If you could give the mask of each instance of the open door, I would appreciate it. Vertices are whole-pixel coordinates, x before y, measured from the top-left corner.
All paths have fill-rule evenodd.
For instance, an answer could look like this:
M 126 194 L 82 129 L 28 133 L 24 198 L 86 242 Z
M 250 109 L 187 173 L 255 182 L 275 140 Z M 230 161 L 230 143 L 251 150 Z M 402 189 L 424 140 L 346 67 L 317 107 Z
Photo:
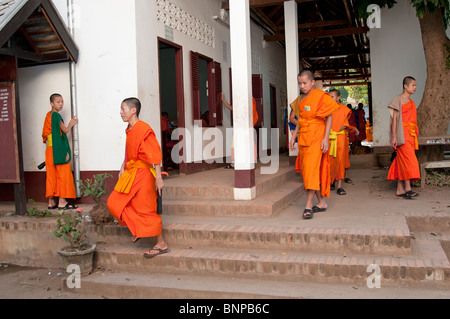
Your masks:
M 161 148 L 163 156 L 163 169 L 167 171 L 176 172 L 182 174 L 186 174 L 186 163 L 180 163 L 181 154 L 172 158 L 172 150 L 174 146 L 183 141 L 175 140 L 171 139 L 172 131 L 178 127 L 185 127 L 183 82 L 182 57 L 182 47 L 158 37 L 159 61 L 160 101 L 161 131 Z

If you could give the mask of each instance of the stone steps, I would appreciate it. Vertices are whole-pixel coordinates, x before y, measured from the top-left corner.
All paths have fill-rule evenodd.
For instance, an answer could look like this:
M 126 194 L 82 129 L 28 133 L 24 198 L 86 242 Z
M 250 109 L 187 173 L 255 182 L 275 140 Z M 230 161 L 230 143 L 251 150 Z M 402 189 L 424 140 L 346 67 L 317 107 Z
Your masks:
M 186 274 L 199 274 L 209 276 L 228 276 L 251 279 L 278 280 L 305 282 L 327 282 L 361 284 L 366 281 L 369 275 L 368 266 L 374 264 L 379 266 L 381 271 L 381 282 L 387 286 L 412 286 L 416 285 L 441 287 L 450 285 L 450 264 L 438 240 L 415 240 L 412 245 L 412 252 L 411 256 L 349 254 L 345 253 L 299 252 L 286 249 L 228 249 L 220 247 L 189 247 L 171 246 L 171 252 L 152 259 L 143 258 L 143 252 L 148 248 L 137 245 L 106 245 L 98 244 L 95 259 L 96 266 L 102 269 L 110 269 L 120 272 Z
M 178 200 L 164 198 L 163 205 L 163 214 L 194 214 L 200 216 L 273 216 L 284 206 L 304 193 L 304 189 L 303 184 L 298 181 L 290 180 L 286 180 L 283 184 L 271 190 L 269 190 L 253 200 L 249 201 L 236 201 L 232 199 L 223 199 L 201 198 L 192 197 L 189 199 L 182 199 Z
M 132 299 L 158 299 L 160 303 L 162 299 L 184 299 L 191 304 L 193 299 L 202 299 L 203 304 L 206 300 L 216 299 L 223 300 L 223 304 L 232 304 L 231 299 L 359 299 L 388 299 L 411 298 L 448 299 L 448 289 L 435 287 L 427 289 L 423 288 L 418 289 L 398 287 L 381 286 L 382 289 L 370 289 L 365 282 L 361 285 L 351 284 L 321 283 L 311 283 L 269 280 L 262 279 L 232 278 L 204 275 L 167 274 L 163 273 L 135 273 L 98 270 L 89 276 L 82 278 L 81 285 L 75 292 L 117 299 L 121 298 Z M 63 280 L 63 290 L 71 293 L 75 290 L 67 288 L 65 280 Z M 271 301 L 265 300 L 262 304 L 270 304 L 269 308 L 272 313 L 274 309 Z M 251 303 L 261 304 L 257 301 L 256 301 Z

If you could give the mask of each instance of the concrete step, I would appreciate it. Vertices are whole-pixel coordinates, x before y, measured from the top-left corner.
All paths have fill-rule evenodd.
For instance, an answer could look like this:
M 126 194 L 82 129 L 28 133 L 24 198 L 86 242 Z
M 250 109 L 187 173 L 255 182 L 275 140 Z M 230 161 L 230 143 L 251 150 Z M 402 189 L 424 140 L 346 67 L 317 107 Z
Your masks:
M 385 256 L 331 253 L 316 253 L 292 251 L 288 249 L 271 250 L 245 249 L 226 249 L 219 247 L 183 247 L 171 246 L 169 253 L 150 259 L 143 258 L 143 252 L 149 249 L 135 245 L 106 245 L 98 244 L 95 256 L 95 265 L 100 268 L 117 271 L 180 274 L 201 274 L 207 276 L 219 276 L 270 280 L 304 282 L 326 282 L 363 284 L 372 273 L 368 267 L 373 264 L 380 268 L 379 277 L 382 284 L 388 286 L 403 285 L 407 286 L 418 285 L 425 287 L 450 287 L 450 264 L 439 242 L 435 240 L 415 240 L 412 245 L 413 251 L 411 256 Z
M 199 198 L 193 197 L 189 199 L 163 199 L 163 214 L 194 214 L 198 216 L 273 216 L 283 207 L 304 193 L 304 187 L 302 183 L 297 180 L 285 180 L 283 184 L 278 186 L 274 189 L 269 190 L 259 196 L 253 200 L 249 201 L 236 201 L 233 199 L 223 199 Z
M 231 299 L 287 299 L 291 298 L 302 299 L 410 299 L 421 299 L 425 298 L 436 299 L 448 299 L 448 289 L 414 289 L 410 287 L 386 287 L 382 285 L 379 289 L 369 288 L 365 282 L 361 284 L 311 283 L 267 280 L 263 279 L 225 278 L 215 276 L 156 273 L 137 273 L 97 270 L 92 274 L 81 279 L 81 288 L 73 289 L 67 288 L 66 280 L 62 280 L 63 290 L 72 293 L 87 295 L 100 296 L 104 298 L 147 299 L 223 299 L 225 304 L 234 304 L 224 300 Z M 268 300 L 262 304 L 270 304 L 265 308 L 273 313 L 272 301 Z
M 174 178 L 169 178 L 164 180 L 165 184 L 163 198 L 166 200 L 192 200 L 193 198 L 200 199 L 210 199 L 221 200 L 234 199 L 234 171 L 221 168 L 219 168 L 201 174 L 185 176 L 181 176 Z M 284 184 L 287 180 L 295 178 L 298 181 L 300 181 L 300 177 L 292 167 L 283 162 L 279 166 L 277 173 L 268 175 L 260 174 L 260 168 L 255 169 L 256 191 L 257 197 Z M 191 181 L 195 178 L 195 184 Z

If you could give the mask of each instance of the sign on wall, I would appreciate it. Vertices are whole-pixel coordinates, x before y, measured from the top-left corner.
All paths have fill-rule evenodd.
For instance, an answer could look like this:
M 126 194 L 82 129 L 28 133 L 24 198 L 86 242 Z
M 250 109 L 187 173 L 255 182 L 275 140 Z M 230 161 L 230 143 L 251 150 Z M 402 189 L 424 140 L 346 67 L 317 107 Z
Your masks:
M 0 183 L 20 183 L 19 164 L 16 117 L 15 88 L 14 83 L 0 83 L 0 147 L 1 151 L 0 170 Z

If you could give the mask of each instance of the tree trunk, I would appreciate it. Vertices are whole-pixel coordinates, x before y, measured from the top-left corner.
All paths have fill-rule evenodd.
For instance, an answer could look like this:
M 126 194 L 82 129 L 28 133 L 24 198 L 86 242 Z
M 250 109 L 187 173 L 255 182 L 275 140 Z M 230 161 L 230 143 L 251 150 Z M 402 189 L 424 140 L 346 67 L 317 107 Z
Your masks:
M 418 109 L 418 123 L 420 136 L 431 136 L 446 135 L 449 123 L 449 117 L 450 95 L 448 92 L 450 81 L 450 69 L 446 69 L 446 59 L 448 52 L 444 45 L 446 43 L 450 43 L 450 41 L 447 37 L 441 10 L 437 9 L 435 13 L 431 14 L 426 10 L 422 19 L 419 19 L 427 67 L 427 78 L 423 98 Z M 424 147 L 422 153 L 426 153 L 430 155 L 421 154 L 422 161 L 427 160 L 438 160 L 443 158 L 443 154 L 434 151 L 432 147 Z

